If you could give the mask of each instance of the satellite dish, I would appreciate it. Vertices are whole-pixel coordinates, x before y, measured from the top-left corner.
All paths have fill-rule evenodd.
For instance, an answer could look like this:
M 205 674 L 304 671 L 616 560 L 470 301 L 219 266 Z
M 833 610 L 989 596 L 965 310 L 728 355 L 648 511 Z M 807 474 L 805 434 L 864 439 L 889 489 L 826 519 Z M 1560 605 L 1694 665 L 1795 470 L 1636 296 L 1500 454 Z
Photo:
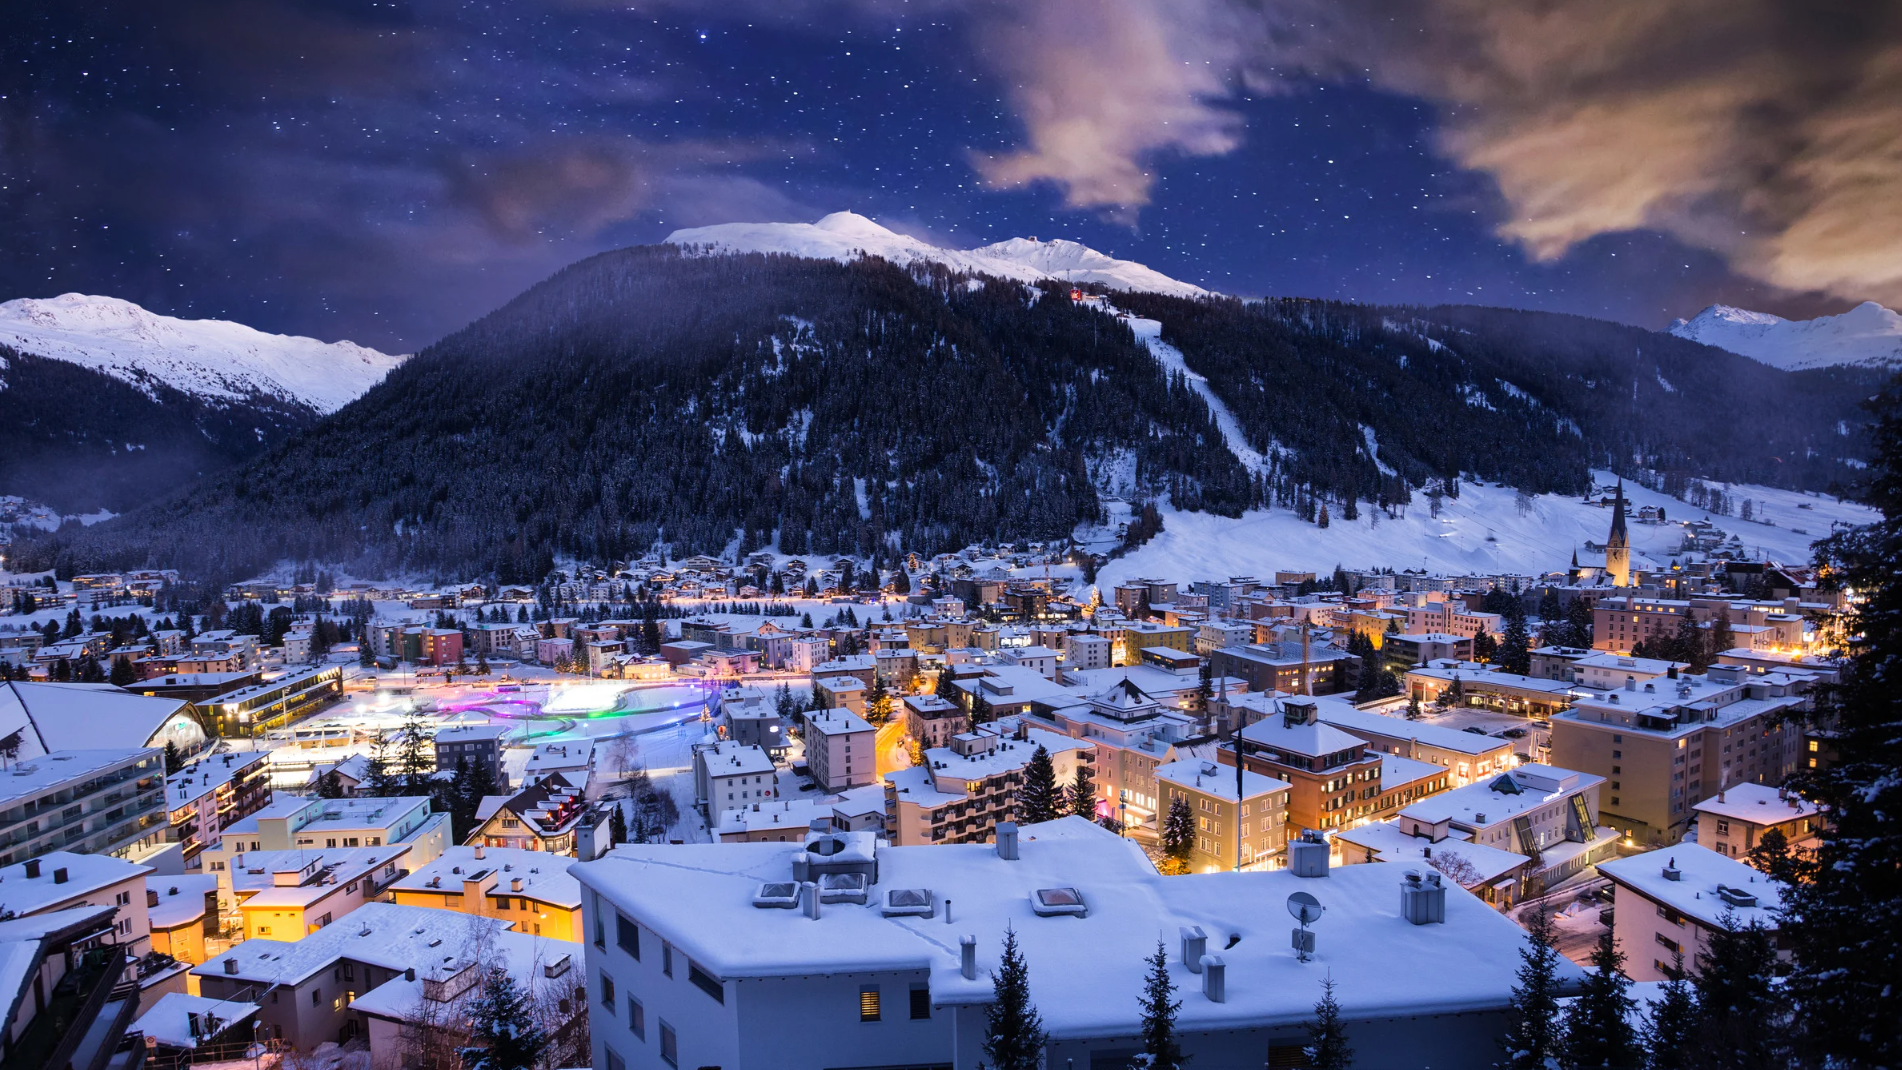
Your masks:
M 1304 926 L 1319 920 L 1325 909 L 1312 894 L 1305 892 L 1297 892 L 1290 895 L 1286 905 L 1289 912 Z

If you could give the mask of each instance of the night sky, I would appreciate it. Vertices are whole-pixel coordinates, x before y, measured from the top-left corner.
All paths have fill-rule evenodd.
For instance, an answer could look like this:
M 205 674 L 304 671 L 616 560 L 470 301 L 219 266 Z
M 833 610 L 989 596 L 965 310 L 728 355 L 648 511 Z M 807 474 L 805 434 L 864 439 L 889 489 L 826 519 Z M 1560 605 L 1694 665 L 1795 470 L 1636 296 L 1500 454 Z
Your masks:
M 235 319 L 261 328 L 411 351 L 477 317 L 563 265 L 600 250 L 658 240 L 675 228 L 733 221 L 807 221 L 846 208 L 931 240 L 963 247 L 1017 236 L 1066 237 L 1224 292 L 1395 302 L 1468 302 L 1571 311 L 1659 328 L 1714 301 L 1808 316 L 1902 292 L 1896 174 L 1902 165 L 1897 21 L 1873 5 L 1811 5 L 1798 31 L 1785 4 L 1604 0 L 1576 18 L 1503 19 L 1504 0 L 1421 0 L 1402 17 L 1382 3 L 1096 0 L 1030 5 L 955 0 L 707 3 L 193 2 L 24 2 L 0 39 L 0 300 L 80 291 L 127 298 L 164 314 Z M 1659 13 L 1702 22 L 1695 34 L 1660 33 Z

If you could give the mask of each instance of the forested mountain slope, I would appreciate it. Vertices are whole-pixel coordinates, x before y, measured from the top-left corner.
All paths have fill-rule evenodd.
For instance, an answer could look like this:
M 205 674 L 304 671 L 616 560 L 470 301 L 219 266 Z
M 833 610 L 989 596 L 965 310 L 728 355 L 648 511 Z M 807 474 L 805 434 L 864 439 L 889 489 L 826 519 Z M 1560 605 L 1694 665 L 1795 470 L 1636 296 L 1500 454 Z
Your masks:
M 90 529 L 21 541 L 23 567 L 104 568 L 152 561 L 232 577 L 284 558 L 316 558 L 362 571 L 408 568 L 533 580 L 558 553 L 603 560 L 631 556 L 664 539 L 677 555 L 777 544 L 790 553 L 877 555 L 958 547 L 982 539 L 1058 538 L 1102 512 L 1096 480 L 1113 471 L 1143 494 L 1168 494 L 1177 506 L 1235 516 L 1249 506 L 1404 503 L 1415 490 L 1462 471 L 1536 491 L 1582 491 L 1592 464 L 1628 472 L 1647 468 L 1788 486 L 1825 485 L 1862 449 L 1853 425 L 1866 381 L 1777 371 L 1685 340 L 1583 319 L 1481 309 L 1382 309 L 1314 301 L 1245 302 L 1116 293 L 1115 306 L 1155 320 L 1267 459 L 1251 472 L 1229 448 L 1201 395 L 1163 367 L 1105 302 L 1072 303 L 1067 286 L 971 277 L 921 262 L 904 269 L 871 257 L 840 263 L 761 254 L 691 255 L 663 245 L 615 251 L 576 264 L 405 363 L 361 398 L 262 459 L 128 516 Z

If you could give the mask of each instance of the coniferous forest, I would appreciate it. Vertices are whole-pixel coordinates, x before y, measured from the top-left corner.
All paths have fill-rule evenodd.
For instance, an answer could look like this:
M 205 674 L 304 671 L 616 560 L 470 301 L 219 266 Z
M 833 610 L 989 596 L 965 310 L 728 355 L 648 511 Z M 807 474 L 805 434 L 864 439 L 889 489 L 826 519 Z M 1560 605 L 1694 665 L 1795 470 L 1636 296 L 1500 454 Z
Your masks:
M 1333 501 L 1336 516 L 1405 503 L 1412 492 L 1466 473 L 1536 492 L 1582 492 L 1592 465 L 1821 489 L 1852 474 L 1840 459 L 1861 456 L 1859 400 L 1873 389 L 1852 371 L 1788 373 L 1665 335 L 1577 317 L 1472 308 L 1384 309 L 1316 301 L 1245 302 L 1115 294 L 1116 306 L 1158 320 L 1268 460 L 1251 474 L 1228 448 L 1202 396 L 1163 369 L 1120 318 L 1056 285 L 1032 286 L 868 259 L 846 264 L 767 255 L 693 256 L 663 245 L 608 252 L 573 265 L 407 362 L 362 398 L 256 459 L 107 524 L 23 539 L 15 548 L 21 567 L 83 571 L 155 563 L 228 579 L 285 558 L 330 560 L 365 575 L 406 568 L 489 574 L 507 583 L 541 578 L 556 555 L 622 559 L 664 542 L 678 555 L 778 544 L 785 552 L 880 557 L 996 539 L 1058 539 L 1104 512 L 1097 475 L 1111 468 L 1132 476 L 1138 494 L 1229 516 L 1262 505 L 1307 509 Z

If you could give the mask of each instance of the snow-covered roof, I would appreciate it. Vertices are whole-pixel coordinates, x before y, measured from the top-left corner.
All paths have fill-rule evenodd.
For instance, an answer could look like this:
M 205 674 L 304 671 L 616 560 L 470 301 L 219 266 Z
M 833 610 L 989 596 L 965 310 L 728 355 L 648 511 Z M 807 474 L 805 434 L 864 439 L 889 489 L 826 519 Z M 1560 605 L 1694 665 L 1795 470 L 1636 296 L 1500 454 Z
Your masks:
M 1424 865 L 1436 857 L 1445 865 L 1448 856 L 1456 856 L 1471 864 L 1478 875 L 1467 887 L 1489 884 L 1526 865 L 1531 860 L 1526 856 L 1467 840 L 1464 833 L 1457 833 L 1436 843 L 1423 837 L 1411 836 L 1400 830 L 1396 821 L 1388 820 L 1339 830 L 1332 833 L 1333 838 L 1375 853 L 1379 862 L 1395 862 Z
M 385 903 L 367 903 L 327 926 L 292 942 L 252 937 L 190 971 L 198 976 L 235 978 L 248 981 L 294 985 L 345 957 L 397 971 L 428 966 L 447 956 L 471 953 L 490 934 L 509 929 L 510 921 L 431 908 Z
M 156 745 L 153 741 L 176 721 L 187 722 L 187 731 L 197 728 L 187 712 L 190 704 L 182 699 L 138 696 L 112 685 L 16 682 L 0 683 L 0 737 L 23 728 L 21 757 L 34 757 L 48 752 L 109 748 L 140 748 Z M 202 739 L 202 729 L 194 734 Z
M 1489 828 L 1520 814 L 1603 783 L 1605 778 L 1592 774 L 1537 765 L 1525 765 L 1483 780 L 1421 799 L 1402 809 L 1401 816 L 1429 824 L 1451 821 L 1468 828 Z
M 1754 921 L 1771 930 L 1778 926 L 1777 909 L 1782 903 L 1783 885 L 1743 862 L 1687 841 L 1675 846 L 1599 862 L 1599 872 L 1620 885 L 1627 886 L 1710 927 L 1720 926 L 1722 916 L 1729 911 L 1741 927 Z M 1717 891 L 1719 884 L 1755 897 L 1755 905 L 1740 906 L 1728 901 Z M 1675 880 L 1665 874 L 1673 869 L 1678 874 Z
M 772 775 L 775 771 L 773 760 L 758 745 L 742 744 L 726 739 L 704 748 L 699 751 L 707 773 L 711 777 L 750 775 Z
M 1231 801 L 1237 798 L 1235 768 L 1197 759 L 1185 759 L 1156 766 L 1154 774 L 1159 781 L 1167 781 L 1209 795 Z M 1243 789 L 1249 799 L 1292 788 L 1288 782 L 1250 771 L 1244 773 Z
M 719 978 L 778 977 L 879 970 L 928 970 L 933 1001 L 970 1006 L 990 1002 L 1004 929 L 1013 928 L 1029 966 L 1030 994 L 1053 1038 L 1132 1034 L 1138 1021 L 1135 1000 L 1105 993 L 1137 993 L 1159 934 L 1173 947 L 1179 927 L 1200 926 L 1227 965 L 1227 1000 L 1218 1004 L 1201 996 L 1198 979 L 1176 962 L 1169 967 L 1183 997 L 1177 1027 L 1195 1030 L 1289 1024 L 1310 1019 L 1323 977 L 1332 977 L 1349 1018 L 1494 1010 L 1507 1004 L 1525 935 L 1516 925 L 1461 888 L 1446 889 L 1445 924 L 1411 925 L 1401 915 L 1400 874 L 1390 866 L 1347 866 L 1311 880 L 1284 871 L 1160 876 L 1135 844 L 1074 817 L 1024 829 L 1017 861 L 1003 860 L 991 845 L 961 844 L 879 848 L 876 885 L 868 905 L 826 904 L 819 919 L 752 905 L 759 883 L 787 879 L 800 844 L 626 845 L 573 869 L 585 883 Z M 1296 890 L 1311 893 L 1325 906 L 1313 962 L 1299 963 L 1289 945 L 1290 920 L 1276 907 Z M 955 924 L 947 926 L 942 917 L 883 917 L 879 906 L 887 889 L 928 889 L 935 901 L 956 900 Z M 1041 917 L 1031 909 L 1035 891 L 1075 887 L 1088 907 L 1086 916 Z M 977 977 L 962 977 L 955 936 L 976 936 Z M 1568 984 L 1583 973 L 1563 961 L 1558 966 Z
M 313 835 L 365 830 L 381 831 L 394 827 L 419 808 L 427 808 L 431 801 L 429 796 L 353 797 L 333 799 L 288 796 L 275 799 L 257 811 L 226 826 L 223 833 L 225 837 L 258 834 L 259 820 L 292 817 L 291 826 L 295 832 L 313 831 Z
M 64 851 L 52 851 L 32 859 L 0 867 L 0 906 L 18 915 L 28 915 L 54 905 L 82 897 L 110 886 L 154 872 L 153 868 L 108 855 L 81 854 Z M 40 876 L 28 878 L 26 871 L 29 864 L 36 865 Z M 63 870 L 64 880 L 58 877 Z
M 176 992 L 168 992 L 163 995 L 135 1021 L 130 1030 L 155 1040 L 161 1045 L 177 1048 L 195 1048 L 199 1039 L 208 1039 L 229 1026 L 245 1021 L 260 1010 L 257 1004 L 222 1000 Z M 191 1026 L 194 1014 L 201 1022 L 214 1018 L 220 1024 L 207 1032 L 205 1037 L 194 1036 Z
M 350 883 L 375 876 L 377 871 L 402 862 L 408 855 L 409 845 L 388 844 L 374 847 L 270 850 L 253 851 L 233 856 L 228 866 L 231 886 L 246 908 L 305 907 L 346 888 Z M 281 886 L 276 883 L 277 873 L 308 874 L 308 883 Z
M 582 968 L 584 949 L 579 943 L 499 928 L 486 937 L 480 949 L 482 959 L 476 970 L 493 964 L 505 970 L 531 993 L 555 978 L 564 988 L 585 986 L 587 982 Z M 467 944 L 457 947 L 446 939 L 442 946 L 430 950 L 435 953 L 416 963 L 417 978 L 411 982 L 402 972 L 351 1002 L 352 1011 L 393 1020 L 406 1020 L 420 1016 L 425 981 L 446 979 L 470 962 L 477 949 Z M 480 995 L 480 987 L 472 986 L 467 994 L 470 1000 Z
M 148 875 L 145 880 L 147 893 L 157 895 L 157 904 L 148 908 L 148 917 L 151 928 L 155 930 L 169 930 L 202 918 L 206 910 L 205 893 L 217 891 L 219 879 L 215 873 L 185 873 L 169 875 Z
M 500 741 L 515 730 L 514 726 L 501 724 L 459 724 L 440 729 L 435 733 L 434 740 L 437 744 L 461 742 Z
M 1271 716 L 1245 726 L 1240 733 L 1246 741 L 1287 753 L 1311 757 L 1317 757 L 1366 746 L 1366 741 L 1322 721 L 1311 724 L 1288 724 L 1281 717 Z
M 807 725 L 809 729 L 823 735 L 831 735 L 874 731 L 873 727 L 863 718 L 844 708 L 832 708 L 823 710 L 812 711 L 806 714 Z
M 1693 809 L 1698 812 L 1759 825 L 1777 824 L 1814 816 L 1820 813 L 1820 808 L 1791 791 L 1760 784 L 1742 783 L 1695 804 Z
M 1392 790 L 1398 786 L 1446 775 L 1448 770 L 1441 765 L 1390 754 L 1381 754 L 1381 787 L 1383 791 Z
M 497 879 L 491 894 L 521 896 L 573 910 L 581 907 L 579 884 L 567 871 L 567 858 L 521 848 L 485 847 L 479 860 L 474 846 L 451 846 L 439 858 L 396 882 L 391 890 L 405 892 L 463 893 L 463 882 L 483 873 L 496 873 Z M 522 888 L 516 891 L 513 881 L 522 880 Z M 431 886 L 431 880 L 440 880 L 439 884 Z
M 1356 734 L 1376 735 L 1411 740 L 1419 744 L 1476 756 L 1511 748 L 1511 741 L 1355 708 L 1347 702 L 1323 698 L 1317 701 L 1319 719 L 1323 722 Z
M 175 809 L 197 801 L 243 775 L 254 767 L 269 762 L 270 751 L 227 752 L 209 755 L 192 762 L 166 778 L 165 802 L 168 809 Z

